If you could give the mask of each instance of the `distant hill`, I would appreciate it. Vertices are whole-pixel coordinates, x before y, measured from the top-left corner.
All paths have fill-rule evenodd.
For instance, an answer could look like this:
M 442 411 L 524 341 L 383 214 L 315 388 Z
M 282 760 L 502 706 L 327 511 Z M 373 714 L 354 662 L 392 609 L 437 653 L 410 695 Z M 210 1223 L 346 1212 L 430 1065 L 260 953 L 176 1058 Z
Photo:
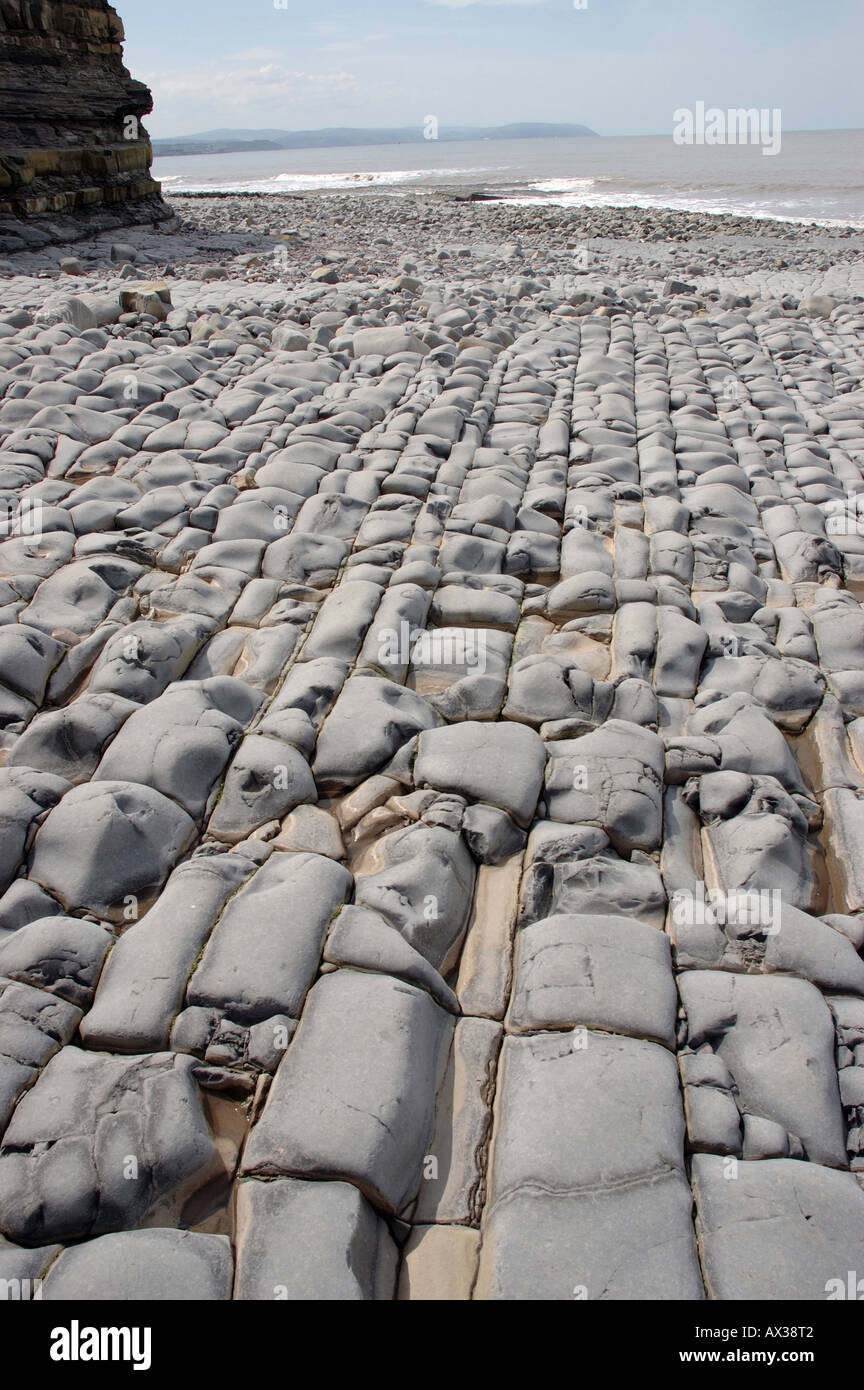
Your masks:
M 229 153 L 246 150 L 323 148 L 352 146 L 427 143 L 423 125 L 399 128 L 381 129 L 335 128 L 307 131 L 218 129 L 169 139 L 154 139 L 152 143 L 155 156 L 163 157 L 197 154 Z M 500 127 L 440 126 L 438 133 L 438 142 L 551 138 L 569 138 L 598 135 L 587 126 L 572 124 L 515 123 Z
M 179 140 L 152 140 L 154 153 L 162 157 L 166 157 L 195 154 L 217 154 L 282 148 L 277 142 L 270 140 L 199 140 L 193 137 Z

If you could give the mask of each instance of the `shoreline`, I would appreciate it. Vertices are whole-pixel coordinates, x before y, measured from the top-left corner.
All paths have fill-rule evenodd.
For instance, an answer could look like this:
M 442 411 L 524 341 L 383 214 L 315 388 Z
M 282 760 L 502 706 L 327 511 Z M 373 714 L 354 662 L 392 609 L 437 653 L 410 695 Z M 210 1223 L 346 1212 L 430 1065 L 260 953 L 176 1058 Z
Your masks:
M 370 203 L 375 211 L 406 213 L 408 221 L 415 206 L 436 211 L 481 207 L 491 214 L 506 208 L 505 222 L 509 217 L 515 226 L 530 227 L 542 221 L 544 229 L 579 230 L 585 224 L 596 225 L 598 233 L 624 236 L 643 231 L 678 234 L 777 236 L 789 235 L 793 228 L 798 234 L 832 232 L 841 237 L 864 236 L 864 227 L 852 222 L 810 221 L 773 217 L 768 214 L 751 215 L 691 211 L 667 207 L 595 204 L 561 205 L 548 201 L 523 201 L 496 194 L 482 187 L 474 189 L 453 183 L 429 190 L 394 193 L 377 189 L 344 191 L 321 189 L 282 193 L 181 191 L 163 190 L 164 201 L 182 206 L 185 201 L 210 205 L 217 216 L 232 199 L 258 210 L 263 223 L 283 205 L 290 208 L 302 203 L 334 205 L 338 213 L 353 210 L 364 213 Z M 493 216 L 490 229 L 500 230 Z
M 163 186 L 162 195 L 166 201 L 177 199 L 287 199 L 356 197 L 401 200 L 442 200 L 458 203 L 476 203 L 575 214 L 607 213 L 612 214 L 640 213 L 646 216 L 714 219 L 721 224 L 730 220 L 747 225 L 765 223 L 778 227 L 793 226 L 811 230 L 864 233 L 864 221 L 848 218 L 809 218 L 767 212 L 745 213 L 732 210 L 713 211 L 679 208 L 671 205 L 642 202 L 602 203 L 598 202 L 558 203 L 553 194 L 546 198 L 533 195 L 520 196 L 511 192 L 497 193 L 482 185 L 475 189 L 461 184 L 441 184 L 431 188 L 413 188 L 402 191 L 375 188 L 337 189 L 320 188 L 299 190 L 295 192 L 246 190 L 183 190 Z
M 91 235 L 0 255 L 0 288 L 23 276 L 30 281 L 24 307 L 36 307 L 50 294 L 108 287 L 111 244 L 131 238 L 140 248 L 142 261 L 168 280 L 197 281 L 204 275 L 252 285 L 296 285 L 328 262 L 339 282 L 384 280 L 401 255 L 427 259 L 443 281 L 457 271 L 461 281 L 476 261 L 502 254 L 522 260 L 553 294 L 565 279 L 591 288 L 598 281 L 636 309 L 643 294 L 648 306 L 662 299 L 664 281 L 673 272 L 688 288 L 682 307 L 705 313 L 726 294 L 778 297 L 825 293 L 851 298 L 864 295 L 864 230 L 735 216 L 630 207 L 568 208 L 514 204 L 501 199 L 471 200 L 471 191 L 457 185 L 423 195 L 397 196 L 376 189 L 349 192 L 322 190 L 276 194 L 169 193 L 165 198 L 168 220 Z M 69 279 L 59 271 L 60 261 L 77 261 L 81 270 Z
M 376 189 L 344 191 L 318 190 L 278 193 L 163 193 L 168 219 L 93 232 L 61 220 L 16 224 L 15 250 L 0 233 L 0 283 L 18 274 L 53 275 L 63 257 L 82 256 L 86 272 L 105 259 L 112 243 L 134 234 L 150 260 L 169 269 L 209 262 L 228 252 L 237 256 L 273 252 L 282 243 L 281 279 L 300 274 L 335 247 L 343 261 L 355 260 L 374 274 L 376 260 L 387 260 L 387 244 L 407 250 L 469 242 L 488 247 L 520 240 L 538 256 L 548 256 L 548 274 L 580 273 L 579 258 L 594 247 L 632 271 L 664 265 L 676 250 L 705 253 L 708 290 L 712 273 L 725 280 L 744 269 L 768 271 L 781 259 L 803 274 L 828 268 L 825 258 L 851 263 L 864 254 L 864 228 L 727 214 L 622 206 L 571 207 L 519 202 L 454 185 L 423 193 L 395 194 Z M 56 237 L 47 243 L 44 227 L 54 225 Z M 266 278 L 264 266 L 252 278 Z

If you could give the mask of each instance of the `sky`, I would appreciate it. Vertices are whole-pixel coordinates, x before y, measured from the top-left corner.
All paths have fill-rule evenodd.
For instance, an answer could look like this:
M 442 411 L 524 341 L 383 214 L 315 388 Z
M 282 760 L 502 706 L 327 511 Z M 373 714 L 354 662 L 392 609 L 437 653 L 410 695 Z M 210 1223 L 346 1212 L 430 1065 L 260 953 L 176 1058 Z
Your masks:
M 572 122 L 588 125 L 603 135 L 666 134 L 674 128 L 673 111 L 704 101 L 708 106 L 781 108 L 784 130 L 864 127 L 864 6 L 860 0 L 542 0 L 176 0 L 113 0 L 126 28 L 125 64 L 154 92 L 155 108 L 146 125 L 152 137 L 179 136 L 217 128 L 315 129 L 328 126 L 420 126 L 432 114 L 443 125 L 499 125 L 517 121 Z

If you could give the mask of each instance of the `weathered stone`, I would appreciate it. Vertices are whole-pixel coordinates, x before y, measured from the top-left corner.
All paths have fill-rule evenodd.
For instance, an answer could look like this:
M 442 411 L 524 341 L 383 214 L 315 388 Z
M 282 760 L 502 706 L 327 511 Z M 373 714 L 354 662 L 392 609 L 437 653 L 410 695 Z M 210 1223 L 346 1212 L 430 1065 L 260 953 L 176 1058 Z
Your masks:
M 456 998 L 439 973 L 399 932 L 378 914 L 362 907 L 348 905 L 339 912 L 329 934 L 324 952 L 324 959 L 333 964 L 394 976 L 427 991 L 442 1007 L 455 1014 L 460 1011 Z
M 416 1194 L 433 1124 L 435 1102 L 453 1022 L 424 991 L 381 975 L 340 970 L 321 979 L 311 991 L 298 1032 L 277 1073 L 264 1111 L 245 1150 L 244 1171 L 248 1176 L 294 1176 L 341 1177 L 351 1181 L 382 1211 L 399 1213 Z M 369 1038 L 376 1038 L 375 1067 L 369 1067 Z M 339 1039 L 339 1053 L 333 1054 L 333 1038 Z
M 502 1029 L 490 1019 L 464 1018 L 457 1021 L 451 1047 L 450 1060 L 438 1101 L 436 1125 L 424 1163 L 424 1172 L 418 1200 L 412 1216 L 413 1223 L 437 1222 L 479 1225 L 485 1193 L 486 1159 L 492 1124 L 491 1110 Z
M 107 1234 L 65 1250 L 53 1264 L 45 1281 L 42 1296 L 46 1301 L 223 1301 L 231 1298 L 233 1264 L 230 1241 L 226 1236 L 194 1233 L 186 1230 L 155 1229 Z
M 307 990 L 316 974 L 327 926 L 350 890 L 351 878 L 347 870 L 333 861 L 316 855 L 302 853 L 273 855 L 228 904 L 207 943 L 199 963 L 189 982 L 187 999 L 191 1005 L 220 1008 L 238 1022 L 253 1024 L 279 1013 L 299 1018 Z
M 42 1067 L 74 1034 L 82 1015 L 80 1008 L 40 989 L 0 977 L 0 1135 L 2 1135 L 19 1095 L 35 1081 Z
M 404 935 L 405 939 L 444 976 L 456 963 L 465 931 L 472 900 L 475 871 L 473 860 L 460 834 L 444 826 L 417 824 L 393 832 L 379 839 L 355 866 L 355 903 L 378 912 Z
M 250 735 L 242 742 L 228 770 L 219 800 L 209 821 L 208 830 L 215 839 L 236 843 L 267 822 L 279 818 L 302 803 L 309 803 L 316 799 L 315 784 L 307 762 L 300 752 L 289 744 L 262 735 Z
M 246 695 L 243 686 L 227 677 L 199 682 L 178 683 L 126 720 L 96 769 L 93 782 L 123 779 L 149 786 L 174 800 L 196 820 L 201 816 L 213 788 L 242 736 L 243 724 L 229 712 L 236 707 L 232 687 L 239 687 L 238 695 Z
M 36 837 L 30 876 L 60 899 L 66 908 L 86 909 L 114 921 L 122 920 L 124 908 L 138 908 L 155 896 L 180 854 L 189 846 L 194 834 L 194 821 L 175 803 L 151 788 L 124 781 L 102 781 L 74 787 L 48 817 Z
M 781 903 L 772 903 L 771 895 L 755 893 L 714 905 L 701 897 L 698 885 L 695 892 L 689 887 L 673 902 L 669 930 L 675 944 L 678 968 L 728 969 L 745 973 L 773 973 L 795 975 L 812 982 L 823 989 L 864 993 L 864 965 L 849 937 L 840 928 Z
M 519 920 L 521 925 L 556 914 L 632 916 L 662 928 L 666 910 L 666 895 L 659 871 L 652 860 L 635 850 L 629 861 L 616 854 L 603 831 L 592 827 L 569 827 L 546 821 L 538 823 L 529 838 L 525 874 L 522 885 Z
M 864 831 L 864 795 L 846 787 L 826 790 L 823 799 L 825 818 L 825 843 L 845 909 L 850 912 L 864 911 L 864 872 L 858 850 Z
M 161 1217 L 165 1225 L 178 1219 L 189 1196 L 224 1171 L 201 1110 L 191 1059 L 164 1052 L 136 1058 L 115 1058 L 66 1046 L 48 1064 L 37 1083 L 18 1104 L 0 1150 L 0 1227 L 10 1238 L 31 1244 L 50 1239 L 75 1239 Z
M 0 1237 L 0 1296 L 5 1301 L 31 1301 L 44 1299 L 42 1284 L 43 1277 L 63 1247 L 57 1244 L 30 1249 L 16 1246 Z
M 163 622 L 145 621 L 130 624 L 108 638 L 94 666 L 87 693 L 110 693 L 144 704 L 159 696 L 172 681 L 179 678 L 190 664 L 196 652 L 213 630 L 212 625 L 205 619 L 193 615 Z
M 62 778 L 26 767 L 0 768 L 0 889 L 7 889 L 24 858 L 33 828 L 38 823 L 44 823 L 45 813 L 58 804 L 68 785 Z
M 490 724 L 469 721 L 450 728 L 425 730 L 420 736 L 415 767 L 415 780 L 418 786 L 430 786 L 442 791 L 452 791 L 476 801 L 487 802 L 507 810 L 522 827 L 530 824 L 541 788 L 545 756 L 542 742 L 535 732 L 520 725 Z
M 330 1181 L 305 1182 L 286 1177 L 276 1181 L 241 1181 L 237 1187 L 237 1279 L 234 1297 L 245 1300 L 334 1301 L 388 1300 L 393 1297 L 398 1253 L 385 1223 L 357 1188 L 346 1182 Z
M 594 825 L 603 829 L 618 852 L 657 848 L 662 838 L 662 793 L 664 750 L 660 737 L 637 726 L 610 719 L 602 728 L 579 739 L 555 741 L 549 745 L 550 756 L 546 772 L 547 802 L 551 819 L 572 823 Z
M 805 1155 L 814 1162 L 841 1168 L 847 1166 L 845 1131 L 837 1084 L 834 1056 L 834 1028 L 831 1013 L 816 987 L 804 981 L 777 977 L 755 977 L 704 971 L 687 971 L 678 978 L 687 1020 L 687 1044 L 695 1050 L 709 1043 L 735 1080 L 740 1110 L 777 1122 L 803 1145 Z
M 558 915 L 532 924 L 519 933 L 515 958 L 513 999 L 508 1026 L 515 1032 L 533 1032 L 554 1029 L 597 1028 L 659 1042 L 674 1048 L 677 999 L 673 980 L 668 938 L 650 925 L 612 916 L 585 917 Z
M 851 1174 L 835 1172 L 816 1164 L 780 1159 L 738 1164 L 734 1181 L 727 1180 L 725 1159 L 701 1154 L 693 1160 L 693 1183 L 708 1295 L 718 1300 L 813 1301 L 860 1296 L 848 1291 L 848 1272 L 859 1270 L 864 1259 L 864 1194 Z
M 43 989 L 85 1010 L 91 1002 L 106 954 L 113 944 L 113 937 L 105 928 L 94 922 L 56 915 L 36 920 L 22 927 L 0 946 L 0 975 Z
M 472 912 L 462 953 L 456 991 L 463 1013 L 501 1020 L 505 1012 L 510 982 L 511 944 L 517 909 L 517 898 L 522 866 L 520 855 L 499 866 L 480 868 L 477 877 Z
M 240 855 L 226 854 L 213 857 L 195 857 L 175 868 L 154 906 L 124 932 L 109 957 L 92 1007 L 82 1025 L 81 1035 L 86 1046 L 127 1052 L 167 1047 L 171 1022 L 181 1009 L 189 974 L 228 898 L 250 878 L 256 866 Z
M 701 1298 L 702 1291 L 690 1217 L 691 1196 L 683 1172 L 683 1121 L 674 1058 L 655 1044 L 586 1031 L 575 1048 L 573 1036 L 548 1034 L 505 1040 L 496 1106 L 496 1122 L 488 1210 L 475 1298 L 492 1299 L 644 1298 L 647 1293 L 673 1299 Z
M 439 723 L 439 718 L 420 696 L 383 678 L 359 675 L 347 681 L 320 733 L 312 769 L 316 784 L 323 795 L 334 794 L 361 781 L 365 777 L 383 767 L 403 745 L 422 729 L 430 729 Z
M 138 705 L 127 699 L 110 693 L 92 694 L 85 692 L 63 709 L 47 711 L 37 716 L 15 743 L 7 759 L 7 766 L 34 767 L 75 784 L 86 781 L 95 771 L 104 747 L 114 736 L 125 720 L 138 709 Z

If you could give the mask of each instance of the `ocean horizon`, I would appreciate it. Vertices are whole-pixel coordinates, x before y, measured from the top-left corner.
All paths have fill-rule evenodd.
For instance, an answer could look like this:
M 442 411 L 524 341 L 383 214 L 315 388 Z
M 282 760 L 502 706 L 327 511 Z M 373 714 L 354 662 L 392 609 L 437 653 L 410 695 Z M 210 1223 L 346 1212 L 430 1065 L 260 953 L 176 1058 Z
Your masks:
M 864 130 L 784 132 L 778 154 L 767 157 L 759 145 L 678 145 L 671 136 L 649 136 L 455 141 L 260 151 L 155 157 L 153 172 L 167 193 L 288 193 L 365 191 L 411 196 L 445 188 L 482 190 L 510 203 L 575 207 L 623 206 L 849 225 L 864 225 Z

